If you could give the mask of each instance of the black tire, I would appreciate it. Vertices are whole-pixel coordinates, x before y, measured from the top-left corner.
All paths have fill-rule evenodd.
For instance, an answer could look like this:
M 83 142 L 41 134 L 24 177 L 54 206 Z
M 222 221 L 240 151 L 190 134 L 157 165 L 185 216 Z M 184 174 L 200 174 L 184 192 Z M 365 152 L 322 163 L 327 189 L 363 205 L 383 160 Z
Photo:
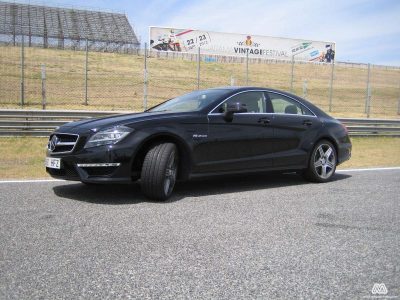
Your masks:
M 178 153 L 176 145 L 172 143 L 163 143 L 152 146 L 144 158 L 141 174 L 141 188 L 144 195 L 150 199 L 162 201 L 170 197 L 176 182 L 178 166 Z
M 311 154 L 309 162 L 308 169 L 304 173 L 305 178 L 313 182 L 318 182 L 320 183 L 329 181 L 333 176 L 335 172 L 337 163 L 337 155 L 336 150 L 332 143 L 326 140 L 320 140 L 315 146 Z

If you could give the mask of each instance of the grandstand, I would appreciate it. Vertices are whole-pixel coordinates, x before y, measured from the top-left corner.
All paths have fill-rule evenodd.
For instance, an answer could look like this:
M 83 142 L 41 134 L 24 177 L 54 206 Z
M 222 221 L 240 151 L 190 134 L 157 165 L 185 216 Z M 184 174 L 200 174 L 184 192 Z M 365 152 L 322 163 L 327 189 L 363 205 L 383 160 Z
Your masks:
M 88 46 L 91 51 L 114 52 L 131 52 L 139 47 L 140 43 L 136 35 L 125 14 L 77 9 L 55 7 L 0 1 L 0 43 L 14 46 L 23 42 L 27 46 L 33 46 L 47 48 L 52 48 L 82 50 Z

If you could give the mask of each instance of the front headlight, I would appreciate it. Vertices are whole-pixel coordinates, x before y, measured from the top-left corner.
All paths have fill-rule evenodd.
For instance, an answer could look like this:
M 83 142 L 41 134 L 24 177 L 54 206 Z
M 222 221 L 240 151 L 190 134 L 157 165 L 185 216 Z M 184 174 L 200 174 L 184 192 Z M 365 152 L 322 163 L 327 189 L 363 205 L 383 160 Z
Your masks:
M 101 131 L 93 135 L 86 143 L 85 148 L 95 147 L 98 146 L 114 144 L 120 141 L 130 133 L 134 130 L 134 129 L 124 126 L 118 126 L 105 130 Z

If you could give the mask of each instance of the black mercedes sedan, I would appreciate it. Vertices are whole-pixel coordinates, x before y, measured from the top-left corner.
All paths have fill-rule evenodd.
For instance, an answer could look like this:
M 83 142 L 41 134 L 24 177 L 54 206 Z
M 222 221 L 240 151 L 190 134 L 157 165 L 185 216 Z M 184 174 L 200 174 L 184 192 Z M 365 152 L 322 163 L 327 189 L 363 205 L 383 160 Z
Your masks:
M 186 180 L 194 177 L 221 174 L 243 173 L 263 171 L 297 171 L 313 182 L 325 182 L 330 180 L 334 174 L 337 165 L 349 159 L 351 155 L 351 144 L 346 127 L 311 103 L 295 95 L 274 89 L 254 87 L 222 87 L 195 91 L 166 101 L 144 112 L 112 116 L 104 118 L 82 120 L 65 124 L 53 132 L 49 138 L 46 161 L 46 170 L 52 177 L 80 181 L 87 184 L 124 183 L 140 180 L 142 191 L 148 198 L 159 200 L 167 199 L 172 193 L 177 180 Z

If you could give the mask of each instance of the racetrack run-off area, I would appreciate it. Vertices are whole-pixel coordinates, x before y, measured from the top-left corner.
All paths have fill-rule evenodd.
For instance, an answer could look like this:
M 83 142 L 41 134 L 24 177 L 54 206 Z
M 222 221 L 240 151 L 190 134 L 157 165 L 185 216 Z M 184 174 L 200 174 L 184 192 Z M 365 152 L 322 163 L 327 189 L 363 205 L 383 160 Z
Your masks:
M 221 177 L 178 184 L 176 192 L 168 202 L 151 202 L 142 197 L 139 185 L 93 187 L 61 181 L 41 182 L 1 182 L 0 242 L 2 246 L 0 264 L 0 299 L 151 298 L 176 299 L 185 298 L 250 299 L 325 298 L 350 299 L 377 296 L 371 292 L 375 283 L 384 283 L 387 289 L 386 297 L 400 297 L 400 258 L 398 249 L 400 245 L 400 169 L 377 170 L 340 171 L 331 182 L 324 184 L 310 184 L 295 174 Z

